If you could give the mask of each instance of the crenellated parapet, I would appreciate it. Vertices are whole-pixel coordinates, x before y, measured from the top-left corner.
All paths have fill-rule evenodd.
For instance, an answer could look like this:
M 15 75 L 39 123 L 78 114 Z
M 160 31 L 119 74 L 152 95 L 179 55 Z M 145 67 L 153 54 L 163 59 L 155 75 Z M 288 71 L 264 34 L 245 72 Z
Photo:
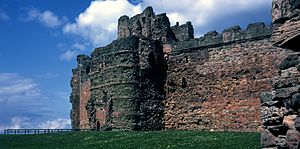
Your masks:
M 213 31 L 206 33 L 203 37 L 191 39 L 187 41 L 179 41 L 175 43 L 172 44 L 172 52 L 173 54 L 180 53 L 184 51 L 196 48 L 199 49 L 199 48 L 214 47 L 227 44 L 230 44 L 234 42 L 245 42 L 251 40 L 255 40 L 265 38 L 270 38 L 270 37 L 272 33 L 273 29 L 271 25 L 266 25 L 263 23 L 252 23 L 254 24 L 249 24 L 246 30 L 242 30 L 240 26 L 236 26 L 230 27 L 226 29 L 221 33 L 216 32 L 218 31 Z

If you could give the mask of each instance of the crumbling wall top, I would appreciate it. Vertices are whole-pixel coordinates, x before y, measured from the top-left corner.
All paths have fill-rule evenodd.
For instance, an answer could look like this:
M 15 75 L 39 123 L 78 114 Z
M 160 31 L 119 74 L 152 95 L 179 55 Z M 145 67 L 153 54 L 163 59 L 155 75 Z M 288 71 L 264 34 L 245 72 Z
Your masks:
M 130 52 L 130 49 L 131 50 L 136 48 L 134 47 L 138 47 L 138 42 L 139 38 L 136 36 L 129 36 L 131 37 L 126 37 L 119 39 L 115 40 L 110 44 L 104 47 L 100 47 L 95 49 L 92 53 L 91 55 L 92 59 L 107 54 L 113 54 L 119 52 Z M 119 51 L 122 49 L 123 49 L 123 51 Z
M 179 26 L 179 22 L 176 23 L 176 25 L 171 27 L 173 32 L 174 32 L 175 35 L 177 40 L 182 41 L 186 41 L 190 40 L 194 38 L 194 30 L 191 22 L 189 21 L 184 24 L 180 25 Z
M 168 43 L 173 41 L 176 39 L 174 34 L 171 29 L 169 20 L 165 13 L 156 15 L 155 14 L 152 7 L 147 7 L 143 12 L 143 13 L 137 15 L 130 18 L 126 16 L 122 16 L 118 21 L 118 39 L 127 37 L 131 36 L 146 37 L 154 40 L 158 40 L 164 43 Z

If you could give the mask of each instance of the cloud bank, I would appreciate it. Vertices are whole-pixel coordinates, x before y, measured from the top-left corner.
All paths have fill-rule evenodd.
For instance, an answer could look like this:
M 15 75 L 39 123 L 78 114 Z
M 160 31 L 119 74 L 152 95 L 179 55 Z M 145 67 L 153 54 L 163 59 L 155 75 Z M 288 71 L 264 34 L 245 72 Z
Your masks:
M 63 31 L 66 34 L 71 34 L 83 37 L 86 40 L 92 43 L 93 46 L 102 46 L 109 43 L 114 38 L 116 38 L 117 20 L 122 15 L 126 15 L 131 16 L 139 13 L 143 10 L 140 5 L 135 6 L 130 3 L 126 0 L 119 0 L 115 1 L 111 0 L 104 1 L 100 0 L 96 0 L 91 2 L 90 6 L 83 12 L 79 14 L 74 23 L 70 23 L 64 26 Z
M 36 124 L 32 122 L 30 118 L 26 117 L 13 117 L 10 119 L 10 123 L 7 125 L 1 125 L 0 123 L 0 134 L 3 133 L 4 129 L 32 129 L 30 128 L 37 129 L 70 129 L 71 127 L 71 120 L 69 119 L 65 119 L 61 118 L 55 119 L 51 121 L 49 121 L 41 122 L 40 124 Z

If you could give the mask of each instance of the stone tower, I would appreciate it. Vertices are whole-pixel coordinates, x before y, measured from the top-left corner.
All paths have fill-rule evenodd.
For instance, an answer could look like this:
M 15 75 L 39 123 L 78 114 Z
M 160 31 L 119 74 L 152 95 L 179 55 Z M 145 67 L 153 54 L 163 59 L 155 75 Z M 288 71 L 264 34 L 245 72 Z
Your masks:
M 166 63 L 163 52 L 163 44 L 177 40 L 170 26 L 170 23 L 165 14 L 155 15 L 151 7 L 147 7 L 142 14 L 130 18 L 126 16 L 120 17 L 118 28 L 118 39 L 107 46 L 95 49 L 90 58 L 87 56 L 78 55 L 78 67 L 73 70 L 73 76 L 71 81 L 72 91 L 71 99 L 72 107 L 71 115 L 73 128 L 111 129 L 142 130 L 161 130 L 164 126 L 163 118 L 164 114 L 163 100 L 165 96 L 164 86 L 166 77 Z M 88 121 L 88 127 L 83 127 L 85 122 Z M 89 90 L 88 96 L 82 96 L 87 94 L 86 90 Z

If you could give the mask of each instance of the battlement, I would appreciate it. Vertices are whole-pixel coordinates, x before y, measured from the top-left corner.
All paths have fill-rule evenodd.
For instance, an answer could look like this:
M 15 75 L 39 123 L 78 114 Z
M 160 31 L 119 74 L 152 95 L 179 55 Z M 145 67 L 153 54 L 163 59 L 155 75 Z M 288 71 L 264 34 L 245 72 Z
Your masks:
M 214 46 L 219 46 L 225 44 L 229 44 L 235 42 L 244 42 L 250 40 L 255 40 L 265 38 L 270 38 L 272 34 L 273 28 L 271 25 L 265 25 L 264 23 L 258 22 L 260 23 L 255 23 L 249 24 L 246 29 L 247 30 L 242 30 L 240 26 L 233 26 L 226 29 L 221 33 L 219 33 L 216 31 L 211 31 L 205 34 L 203 37 L 191 39 L 187 41 L 186 40 L 182 41 L 179 41 L 173 44 L 172 45 L 172 53 L 174 54 L 183 52 L 186 50 L 196 48 L 202 48 Z

